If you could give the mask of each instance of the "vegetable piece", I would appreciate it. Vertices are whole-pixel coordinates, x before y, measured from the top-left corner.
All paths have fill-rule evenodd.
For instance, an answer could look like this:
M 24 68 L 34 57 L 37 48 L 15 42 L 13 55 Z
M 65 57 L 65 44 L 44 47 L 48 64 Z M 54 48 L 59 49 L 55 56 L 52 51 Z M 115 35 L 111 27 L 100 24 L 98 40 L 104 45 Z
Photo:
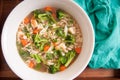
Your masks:
M 26 17 L 24 20 L 24 24 L 28 24 L 30 22 L 29 18 Z
M 67 68 L 63 65 L 61 66 L 60 67 L 60 71 L 63 71 Z
M 67 53 L 66 52 L 67 62 L 65 63 L 65 67 L 68 67 L 74 58 L 76 54 L 75 51 L 72 50 L 70 51 Z
M 37 9 L 38 10 L 34 10 L 33 13 L 35 18 L 38 18 L 38 15 L 44 13 L 42 11 Z
M 56 33 L 57 35 L 61 37 L 65 37 L 65 36 L 64 32 L 62 28 L 57 28 Z
M 50 12 L 47 12 L 45 13 L 37 15 L 39 16 L 37 17 L 43 21 L 48 21 L 50 25 L 51 24 L 52 24 L 56 23 L 56 21 L 53 17 Z
M 41 60 L 40 55 L 36 54 L 30 54 L 32 55 L 29 55 L 35 59 L 37 63 L 41 63 Z
M 54 55 L 55 57 L 59 57 L 62 56 L 61 51 L 59 50 L 54 50 Z
M 56 12 L 57 16 L 58 19 L 62 19 L 62 18 L 67 16 L 62 10 L 58 9 Z
M 55 20 L 56 18 L 56 12 L 55 8 L 51 7 L 52 6 L 48 6 L 43 9 L 46 11 L 47 11 L 51 12 L 53 17 L 54 17 Z
M 65 64 L 67 62 L 67 58 L 64 56 L 63 56 L 59 58 L 59 61 L 63 64 Z
M 39 48 L 40 51 L 43 51 L 45 43 L 41 43 L 40 47 Z
M 40 47 L 42 48 L 46 42 L 47 42 L 49 41 L 45 38 L 40 38 L 39 34 L 34 35 L 32 36 L 33 40 L 34 43 L 37 48 L 41 48 Z
M 22 46 L 26 46 L 28 43 L 29 42 L 25 39 L 21 39 L 21 42 Z
M 35 54 L 36 61 L 37 63 L 41 63 L 41 60 L 39 55 L 37 54 Z
M 46 58 L 49 60 L 53 59 L 53 54 L 49 53 L 47 53 Z
M 49 51 L 47 50 L 51 47 L 49 45 L 45 45 L 44 47 L 44 51 Z
M 33 68 L 35 65 L 33 61 L 31 60 L 30 59 L 29 66 L 31 68 Z
M 52 74 L 57 72 L 58 70 L 54 65 L 50 65 L 49 70 L 50 74 L 51 72 Z
M 51 11 L 52 12 L 53 11 L 53 7 L 49 6 L 47 6 L 43 9 L 46 11 Z
M 69 34 L 68 34 L 65 39 L 65 42 L 68 44 L 73 44 L 75 41 L 75 39 L 73 35 Z
M 77 54 L 80 54 L 81 50 L 81 48 L 80 47 L 76 47 L 75 50 Z
M 53 74 L 54 73 L 58 72 L 60 69 L 60 65 L 61 65 L 59 61 L 54 65 L 49 66 L 49 72 Z
M 38 28 L 34 28 L 36 29 L 33 29 L 33 34 L 37 34 L 40 30 Z

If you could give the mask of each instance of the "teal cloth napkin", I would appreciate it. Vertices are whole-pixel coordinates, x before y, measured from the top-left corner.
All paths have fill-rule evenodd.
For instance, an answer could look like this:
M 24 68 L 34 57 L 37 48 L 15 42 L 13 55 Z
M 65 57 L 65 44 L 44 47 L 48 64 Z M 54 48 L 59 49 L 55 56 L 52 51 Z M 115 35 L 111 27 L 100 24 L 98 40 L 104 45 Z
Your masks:
M 78 4 L 86 11 L 92 22 L 95 34 L 95 46 L 94 50 L 93 55 L 90 62 L 89 61 L 89 66 L 92 68 L 111 68 L 116 69 L 120 68 L 120 0 L 73 0 Z

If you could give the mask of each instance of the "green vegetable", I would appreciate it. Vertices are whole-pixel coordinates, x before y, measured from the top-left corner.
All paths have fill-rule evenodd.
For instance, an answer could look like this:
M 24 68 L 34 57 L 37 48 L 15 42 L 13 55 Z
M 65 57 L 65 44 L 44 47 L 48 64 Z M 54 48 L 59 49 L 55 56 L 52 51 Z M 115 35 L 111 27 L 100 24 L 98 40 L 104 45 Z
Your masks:
M 47 52 L 46 58 L 49 60 L 53 59 L 54 56 L 52 55 L 54 54 L 48 53 Z
M 70 51 L 67 53 L 66 52 L 67 62 L 65 64 L 66 67 L 68 67 L 70 63 L 71 63 L 74 58 L 76 54 L 76 52 L 72 50 Z
M 41 60 L 40 55 L 36 54 L 30 54 L 32 55 L 29 55 L 35 59 L 37 63 L 41 63 Z
M 54 39 L 51 41 L 56 42 L 57 42 L 57 39 Z
M 39 48 L 40 51 L 43 51 L 45 43 L 41 43 L 40 47 Z
M 56 34 L 61 37 L 65 37 L 65 34 L 63 29 L 61 28 L 57 28 L 56 30 Z
M 63 56 L 59 58 L 59 61 L 63 64 L 65 64 L 67 62 L 67 58 L 64 56 Z
M 30 38 L 30 33 L 26 33 L 27 38 Z
M 49 68 L 49 72 L 51 73 L 55 73 L 59 70 L 53 66 L 55 65 L 51 65 Z
M 60 62 L 59 61 L 54 65 L 50 65 L 49 68 L 49 72 L 53 74 L 54 73 L 58 72 L 60 67 Z
M 54 50 L 54 54 L 53 55 L 57 57 L 63 56 L 62 55 L 60 50 Z
M 26 25 L 23 29 L 23 31 L 27 37 L 28 38 L 30 38 L 30 32 L 28 30 Z
M 56 21 L 53 17 L 50 12 L 45 12 L 47 13 L 40 14 L 39 13 L 38 18 L 44 21 L 48 21 L 50 23 L 48 24 L 52 24 L 56 23 Z
M 35 18 L 38 18 L 38 15 L 42 13 L 44 13 L 40 10 L 36 10 L 32 12 L 34 13 L 33 14 Z
M 65 39 L 65 42 L 68 44 L 73 44 L 75 41 L 75 37 L 73 35 L 69 34 L 68 34 Z
M 62 10 L 58 9 L 56 12 L 57 14 L 57 18 L 60 19 L 61 19 L 67 16 Z
M 49 41 L 45 38 L 42 38 L 38 35 L 40 34 L 35 34 L 37 35 L 33 35 L 33 41 L 36 47 L 40 49 L 41 50 L 43 50 L 44 44 L 48 42 Z
M 34 35 L 33 34 L 33 39 L 34 43 L 40 43 L 41 42 L 40 35 L 38 34 Z

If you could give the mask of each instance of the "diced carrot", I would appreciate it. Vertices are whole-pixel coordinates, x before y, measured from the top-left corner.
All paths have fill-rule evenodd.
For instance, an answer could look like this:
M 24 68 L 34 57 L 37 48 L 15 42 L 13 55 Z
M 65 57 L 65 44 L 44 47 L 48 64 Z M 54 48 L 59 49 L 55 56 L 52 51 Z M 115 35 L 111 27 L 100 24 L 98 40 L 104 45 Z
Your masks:
M 60 71 L 63 71 L 67 68 L 63 65 L 61 66 L 60 67 Z
M 53 45 L 56 46 L 57 46 L 56 42 L 53 42 Z
M 37 34 L 40 30 L 38 28 L 34 28 L 36 29 L 33 29 L 33 34 Z
M 30 22 L 29 18 L 26 17 L 24 20 L 24 24 L 28 24 Z
M 46 51 L 51 47 L 49 45 L 45 45 L 44 47 L 44 51 Z
M 43 9 L 46 11 L 53 11 L 53 7 L 49 6 L 47 6 Z
M 80 54 L 81 50 L 81 48 L 80 47 L 76 47 L 75 50 L 77 54 Z
M 26 46 L 28 43 L 29 42 L 25 39 L 21 39 L 21 44 L 24 46 Z
M 32 68 L 35 66 L 34 62 L 31 60 L 29 63 L 29 67 Z

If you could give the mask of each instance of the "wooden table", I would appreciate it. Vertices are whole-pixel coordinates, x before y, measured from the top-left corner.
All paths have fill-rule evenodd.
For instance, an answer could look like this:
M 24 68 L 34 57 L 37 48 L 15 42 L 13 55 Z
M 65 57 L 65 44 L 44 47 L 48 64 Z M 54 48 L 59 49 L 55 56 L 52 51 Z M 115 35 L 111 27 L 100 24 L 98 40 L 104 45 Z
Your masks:
M 81 73 L 83 74 L 81 74 L 75 79 L 73 80 L 120 80 L 120 70 L 106 69 L 91 69 L 88 67 Z M 23 0 L 0 0 L 0 34 L 1 34 L 3 26 L 4 23 L 7 17 L 10 12 L 16 5 L 22 1 Z M 4 59 L 3 54 L 1 48 L 0 49 L 0 80 L 21 80 L 20 78 L 13 73 L 13 71 L 11 71 Z

